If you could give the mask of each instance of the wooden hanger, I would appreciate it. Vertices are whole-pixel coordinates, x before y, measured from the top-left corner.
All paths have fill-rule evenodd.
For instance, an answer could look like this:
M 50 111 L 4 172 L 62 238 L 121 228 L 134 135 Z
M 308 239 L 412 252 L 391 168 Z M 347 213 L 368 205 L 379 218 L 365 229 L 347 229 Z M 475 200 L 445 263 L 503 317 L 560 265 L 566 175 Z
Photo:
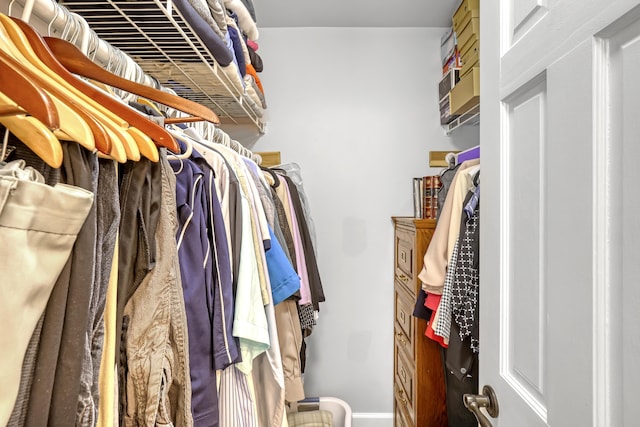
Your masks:
M 71 72 L 109 85 L 173 108 L 191 115 L 216 124 L 220 123 L 219 117 L 207 107 L 181 97 L 122 78 L 100 67 L 89 59 L 77 48 L 73 44 L 61 39 L 49 37 L 44 37 L 45 41 L 59 62 Z
M 50 96 L 30 79 L 15 68 L 8 62 L 0 58 L 0 93 L 4 94 L 11 101 L 16 104 L 8 102 L 2 104 L 1 115 L 16 115 L 20 110 L 36 118 L 52 130 L 59 128 L 60 124 L 58 112 Z
M 59 129 L 55 129 L 55 134 L 61 139 L 76 141 L 83 144 L 88 149 L 95 150 L 95 142 L 92 131 L 87 122 L 74 111 L 65 103 L 59 100 L 57 96 L 49 91 L 47 91 L 52 100 L 59 115 Z M 32 80 L 36 84 L 46 91 L 45 85 L 40 77 L 32 73 L 21 63 L 17 61 L 6 53 L 4 48 L 2 48 L 0 40 L 0 59 L 10 64 Z
M 138 97 L 136 100 L 137 103 L 148 106 L 150 108 L 158 113 L 158 114 L 163 115 L 161 110 L 160 110 L 156 104 L 146 98 Z
M 34 52 L 24 34 L 16 24 L 5 15 L 0 14 L 0 38 L 6 39 L 5 44 L 13 56 L 21 61 L 32 74 L 33 78 L 48 91 L 65 103 L 79 115 L 88 114 L 90 119 L 95 119 L 104 130 L 112 144 L 111 151 L 106 151 L 103 146 L 101 151 L 112 155 L 119 161 L 124 161 L 118 156 L 123 148 L 126 155 L 126 159 L 139 160 L 140 154 L 136 141 L 131 135 L 126 132 L 128 125 L 124 120 L 106 109 L 95 101 L 70 85 L 65 80 L 50 69 L 41 61 Z M 73 139 L 82 144 L 84 141 Z
M 0 26 L 0 57 L 21 73 L 26 76 L 49 95 L 53 101 L 59 116 L 59 129 L 55 130 L 55 134 L 61 139 L 65 139 L 75 141 L 81 144 L 91 151 L 95 150 L 95 142 L 94 135 L 88 123 L 72 107 L 66 103 L 61 101 L 58 96 L 51 91 L 47 82 L 28 61 L 22 58 L 17 60 L 14 55 L 16 49 L 3 27 Z
M 0 122 L 6 129 L 12 133 L 19 139 L 47 164 L 54 168 L 59 168 L 62 164 L 63 153 L 60 141 L 48 127 L 48 126 L 33 116 L 28 116 L 20 114 L 11 116 L 0 116 Z M 15 105 L 13 100 L 0 92 L 0 107 L 11 105 Z
M 133 131 L 137 134 L 147 135 L 159 146 L 163 146 L 174 152 L 179 151 L 177 144 L 170 133 L 162 127 L 151 121 L 133 109 L 88 83 L 71 74 L 55 57 L 43 39 L 29 24 L 15 17 L 10 17 L 22 31 L 32 47 L 34 52 L 44 64 L 67 81 L 71 85 L 115 113 L 141 132 Z M 145 158 L 147 154 L 157 157 L 157 150 L 148 150 L 147 144 L 142 144 L 141 151 L 145 150 Z

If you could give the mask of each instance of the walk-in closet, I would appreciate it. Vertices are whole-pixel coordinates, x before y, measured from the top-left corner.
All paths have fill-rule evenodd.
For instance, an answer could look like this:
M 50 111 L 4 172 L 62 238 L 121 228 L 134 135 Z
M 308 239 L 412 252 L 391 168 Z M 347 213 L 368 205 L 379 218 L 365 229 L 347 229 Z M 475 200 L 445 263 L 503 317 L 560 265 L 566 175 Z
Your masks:
M 315 427 L 636 426 L 632 395 L 638 381 L 639 340 L 638 233 L 633 214 L 639 210 L 634 183 L 640 180 L 638 132 L 640 6 L 637 1 L 521 0 L 328 1 L 240 0 L 0 0 L 0 422 L 0 427 L 75 426 Z

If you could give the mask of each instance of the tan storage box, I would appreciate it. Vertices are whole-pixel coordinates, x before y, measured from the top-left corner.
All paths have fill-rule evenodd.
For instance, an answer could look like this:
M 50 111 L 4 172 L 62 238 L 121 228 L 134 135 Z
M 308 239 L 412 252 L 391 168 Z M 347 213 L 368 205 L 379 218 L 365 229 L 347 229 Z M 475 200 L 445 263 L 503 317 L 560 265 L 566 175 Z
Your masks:
M 479 67 L 479 51 L 477 47 L 467 52 L 462 58 L 462 67 L 460 71 L 460 76 L 462 77 L 466 75 L 470 72 L 473 67 Z
M 472 107 L 479 103 L 480 89 L 480 71 L 479 67 L 473 67 L 471 71 L 461 78 L 458 84 L 450 91 L 450 106 L 451 114 L 461 114 L 467 111 Z
M 472 18 L 468 24 L 460 33 L 456 33 L 458 49 L 464 54 L 465 49 L 468 49 L 469 45 L 479 40 L 480 33 L 480 29 L 479 18 Z
M 464 29 L 467 24 L 471 18 L 480 18 L 479 0 L 463 0 L 463 1 L 454 14 L 452 18 L 453 23 L 453 27 L 457 34 Z

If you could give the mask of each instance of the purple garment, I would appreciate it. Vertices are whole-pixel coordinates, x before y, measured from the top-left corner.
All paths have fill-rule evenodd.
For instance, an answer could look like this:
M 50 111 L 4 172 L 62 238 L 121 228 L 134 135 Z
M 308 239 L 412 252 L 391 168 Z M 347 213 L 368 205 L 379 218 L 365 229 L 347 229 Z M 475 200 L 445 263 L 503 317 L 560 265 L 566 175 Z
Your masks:
M 456 163 L 459 164 L 463 163 L 465 161 L 480 158 L 480 146 L 477 146 L 461 152 L 457 154 L 456 159 Z
M 479 183 L 473 191 L 472 189 L 472 194 L 468 202 L 464 207 L 464 210 L 468 217 L 463 219 L 466 221 L 467 218 L 470 218 L 473 216 L 474 212 L 479 201 L 480 193 L 480 186 Z
M 233 314 L 233 302 L 229 256 L 224 228 L 220 229 L 222 218 L 220 206 L 213 184 L 213 173 L 199 153 L 195 150 L 188 160 L 171 160 L 170 164 L 176 174 L 176 201 L 179 225 L 177 234 L 178 252 L 188 326 L 190 367 L 192 387 L 192 409 L 195 427 L 218 426 L 219 422 L 216 380 L 216 369 L 223 369 L 238 358 L 238 349 L 231 334 Z

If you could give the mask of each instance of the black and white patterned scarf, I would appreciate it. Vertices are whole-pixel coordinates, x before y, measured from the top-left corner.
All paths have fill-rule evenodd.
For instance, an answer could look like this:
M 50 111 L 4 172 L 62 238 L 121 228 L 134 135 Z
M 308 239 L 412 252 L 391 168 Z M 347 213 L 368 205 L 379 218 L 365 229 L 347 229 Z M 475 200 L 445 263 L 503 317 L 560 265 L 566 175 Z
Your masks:
M 473 211 L 473 215 L 467 218 L 464 234 L 459 237 L 459 245 L 452 288 L 451 302 L 453 319 L 459 327 L 460 339 L 470 337 L 472 350 L 477 353 L 479 351 L 478 324 L 479 266 L 479 202 Z

